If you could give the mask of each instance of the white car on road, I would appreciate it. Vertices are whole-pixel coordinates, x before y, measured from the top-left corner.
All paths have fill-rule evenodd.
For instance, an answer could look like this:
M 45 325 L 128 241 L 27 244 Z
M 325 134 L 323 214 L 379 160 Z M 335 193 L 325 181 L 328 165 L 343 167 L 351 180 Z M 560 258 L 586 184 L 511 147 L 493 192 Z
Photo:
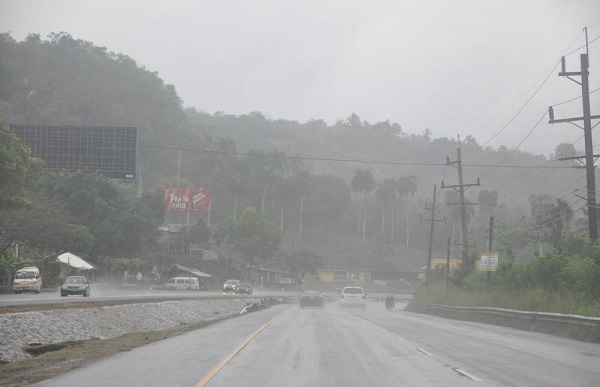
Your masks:
M 362 287 L 352 286 L 344 287 L 341 293 L 340 298 L 340 306 L 358 306 L 364 308 L 366 307 L 366 293 Z

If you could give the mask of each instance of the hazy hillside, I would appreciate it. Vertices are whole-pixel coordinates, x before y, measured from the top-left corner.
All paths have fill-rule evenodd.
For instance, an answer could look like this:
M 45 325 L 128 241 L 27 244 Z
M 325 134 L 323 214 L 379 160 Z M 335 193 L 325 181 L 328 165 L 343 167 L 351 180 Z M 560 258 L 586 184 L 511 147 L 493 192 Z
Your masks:
M 446 164 L 447 157 L 453 162 L 457 155 L 458 139 L 432 138 L 430 133 L 417 134 L 405 133 L 398 122 L 367 123 L 350 111 L 346 120 L 328 125 L 318 118 L 305 123 L 268 118 L 268 112 L 254 112 L 240 116 L 204 113 L 201 106 L 185 110 L 174 86 L 165 84 L 156 73 L 137 65 L 134 59 L 59 32 L 46 40 L 34 35 L 19 43 L 6 34 L 0 35 L 0 118 L 7 123 L 25 123 L 135 126 L 139 128 L 141 191 L 153 191 L 177 184 L 178 160 L 180 156 L 179 180 L 182 186 L 212 186 L 214 195 L 214 208 L 210 218 L 214 224 L 236 214 L 249 205 L 261 208 L 285 231 L 288 246 L 310 246 L 338 264 L 378 267 L 392 265 L 406 269 L 421 266 L 427 249 L 429 224 L 420 219 L 429 217 L 424 207 L 432 198 L 434 183 L 438 188 L 438 218 L 447 217 L 446 224 L 438 224 L 433 255 L 445 256 L 446 237 L 458 234 L 456 207 L 444 205 L 451 189 L 440 190 L 443 179 L 445 185 L 458 185 L 457 169 Z M 475 183 L 479 177 L 482 185 L 467 190 L 468 201 L 478 203 L 482 191 L 497 191 L 497 201 L 488 207 L 471 205 L 473 242 L 485 246 L 485 229 L 489 215 L 497 216 L 497 225 L 515 229 L 529 222 L 529 195 L 543 194 L 567 200 L 576 212 L 582 205 L 573 192 L 585 186 L 584 171 L 567 168 L 563 163 L 517 150 L 483 148 L 470 136 L 461 143 L 465 183 Z M 351 180 L 357 171 L 369 168 L 377 185 L 387 179 L 414 176 L 416 191 L 393 204 L 394 225 L 390 221 L 386 206 L 373 192 L 367 192 L 366 209 L 367 241 L 364 251 L 358 253 L 356 247 L 358 193 L 352 193 Z M 300 199 L 305 200 L 304 233 L 297 236 Z M 524 248 L 533 249 L 533 244 L 522 243 Z

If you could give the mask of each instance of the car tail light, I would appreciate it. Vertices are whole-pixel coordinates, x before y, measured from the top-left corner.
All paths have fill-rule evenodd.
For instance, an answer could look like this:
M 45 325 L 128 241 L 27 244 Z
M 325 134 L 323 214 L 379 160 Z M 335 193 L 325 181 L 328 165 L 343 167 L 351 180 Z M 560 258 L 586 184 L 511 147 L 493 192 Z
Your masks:
M 341 294 L 341 299 L 344 299 L 344 294 Z

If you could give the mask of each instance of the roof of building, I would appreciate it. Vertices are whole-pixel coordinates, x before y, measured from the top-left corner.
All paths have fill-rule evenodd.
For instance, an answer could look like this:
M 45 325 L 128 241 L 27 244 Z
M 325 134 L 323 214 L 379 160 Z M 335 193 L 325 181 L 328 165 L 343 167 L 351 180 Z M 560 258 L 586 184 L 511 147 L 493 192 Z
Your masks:
M 82 270 L 90 270 L 94 269 L 94 266 L 90 264 L 81 258 L 69 252 L 58 255 L 57 260 L 70 266 Z
M 212 277 L 211 275 L 200 271 L 196 269 L 191 268 L 178 264 L 174 264 L 175 267 L 180 270 L 188 272 L 195 275 L 195 276 L 202 277 Z

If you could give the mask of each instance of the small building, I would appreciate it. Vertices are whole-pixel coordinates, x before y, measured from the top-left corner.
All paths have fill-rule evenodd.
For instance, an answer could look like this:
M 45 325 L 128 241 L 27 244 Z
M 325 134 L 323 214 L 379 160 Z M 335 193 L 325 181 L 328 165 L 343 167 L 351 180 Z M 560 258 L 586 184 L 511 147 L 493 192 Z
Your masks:
M 277 290 L 289 291 L 298 289 L 297 276 L 294 272 L 263 268 L 252 266 L 247 266 L 249 280 L 255 285 L 257 285 Z

